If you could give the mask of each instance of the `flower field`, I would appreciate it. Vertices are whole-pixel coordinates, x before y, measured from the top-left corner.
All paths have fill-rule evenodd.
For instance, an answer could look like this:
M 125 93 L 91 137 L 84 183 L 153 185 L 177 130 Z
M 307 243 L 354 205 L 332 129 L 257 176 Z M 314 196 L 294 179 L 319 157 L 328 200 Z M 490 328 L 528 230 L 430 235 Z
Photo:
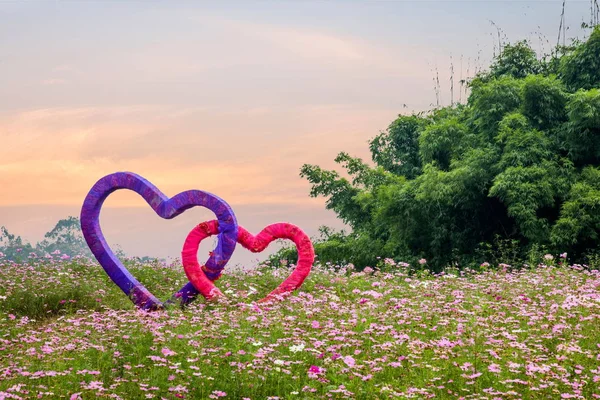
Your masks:
M 402 267 L 388 265 L 385 271 L 355 272 L 351 269 L 317 265 L 299 292 L 277 304 L 253 304 L 289 274 L 289 270 L 262 267 L 254 271 L 228 272 L 217 284 L 229 298 L 227 303 L 207 304 L 199 299 L 188 308 L 149 313 L 136 311 L 131 303 L 107 277 L 99 265 L 85 260 L 43 260 L 17 264 L 0 260 L 0 399 L 43 398 L 85 399 L 98 397 L 129 399 L 223 398 L 227 399 L 400 398 L 527 399 L 569 398 L 582 399 L 600 398 L 600 272 L 581 266 L 543 266 L 525 270 L 449 271 L 437 276 L 409 273 Z M 165 300 L 186 282 L 181 266 L 127 262 L 131 272 Z

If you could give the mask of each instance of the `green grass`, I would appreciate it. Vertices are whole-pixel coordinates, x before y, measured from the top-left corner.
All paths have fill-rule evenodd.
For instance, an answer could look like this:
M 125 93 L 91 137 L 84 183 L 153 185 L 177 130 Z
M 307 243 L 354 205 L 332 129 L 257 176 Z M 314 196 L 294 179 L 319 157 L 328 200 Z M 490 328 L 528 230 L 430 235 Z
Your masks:
M 184 310 L 175 307 L 155 313 L 138 312 L 126 296 L 109 280 L 102 269 L 93 263 L 44 263 L 32 265 L 1 265 L 0 275 L 0 397 L 31 398 L 206 398 L 215 397 L 263 399 L 273 397 L 284 399 L 323 398 L 491 398 L 590 398 L 600 394 L 599 347 L 600 274 L 566 267 L 552 267 L 509 273 L 492 271 L 461 276 L 408 276 L 401 270 L 373 275 L 317 266 L 299 291 L 282 302 L 255 307 L 251 304 L 277 286 L 288 272 L 264 268 L 252 273 L 227 274 L 216 284 L 228 295 L 228 302 L 209 305 L 199 300 Z M 182 268 L 130 263 L 130 270 L 160 298 L 167 299 L 186 282 Z M 309 373 L 311 367 L 321 370 L 316 376 Z M 251 287 L 258 292 L 246 298 Z

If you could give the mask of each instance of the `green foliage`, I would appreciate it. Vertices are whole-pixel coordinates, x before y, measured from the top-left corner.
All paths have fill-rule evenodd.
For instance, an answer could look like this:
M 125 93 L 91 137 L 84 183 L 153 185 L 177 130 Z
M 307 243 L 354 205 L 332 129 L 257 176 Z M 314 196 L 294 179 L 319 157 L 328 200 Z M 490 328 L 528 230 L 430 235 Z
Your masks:
M 66 255 L 71 257 L 77 255 L 90 257 L 91 253 L 82 235 L 79 219 L 71 216 L 57 222 L 54 228 L 45 234 L 45 239 L 34 246 L 26 242 L 19 236 L 12 234 L 4 227 L 0 227 L 0 251 L 7 259 L 20 262 L 30 257 L 43 257 L 53 253 L 55 256 Z
M 543 129 L 548 129 L 565 121 L 566 119 L 565 105 L 567 101 L 567 97 L 562 84 L 556 77 L 546 77 L 538 75 L 532 75 L 525 78 L 523 88 L 523 113 L 536 128 Z
M 588 59 L 600 56 L 600 52 L 593 53 L 599 33 L 597 28 L 587 42 L 575 45 L 554 63 L 564 69 L 560 75 L 539 74 L 548 72 L 525 42 L 507 46 L 493 64 L 489 73 L 479 75 L 471 82 L 471 93 L 466 104 L 438 109 L 432 112 L 400 117 L 370 142 L 373 166 L 342 152 L 335 160 L 346 170 L 348 178 L 312 165 L 303 165 L 301 173 L 312 185 L 311 196 L 326 196 L 328 208 L 334 210 L 353 230 L 349 233 L 329 233 L 317 240 L 315 248 L 321 262 L 343 263 L 350 262 L 360 267 L 377 265 L 378 257 L 413 263 L 423 256 L 429 269 L 439 270 L 450 264 L 481 263 L 484 254 L 494 259 L 509 258 L 516 264 L 539 259 L 541 250 L 554 254 L 568 252 L 574 261 L 581 260 L 595 247 L 600 236 L 600 218 L 593 213 L 600 202 L 600 108 L 600 92 L 595 81 L 571 94 L 575 80 L 566 77 L 565 70 L 577 59 Z
M 34 252 L 34 248 L 28 243 L 24 242 L 22 238 L 13 234 L 8 231 L 6 227 L 2 226 L 0 229 L 0 253 L 2 253 L 4 257 L 11 260 L 20 261 L 26 259 L 30 253 Z
M 568 121 L 562 127 L 564 146 L 569 153 L 570 158 L 574 160 L 578 165 L 597 164 L 600 160 L 600 90 L 596 89 L 587 90 L 580 90 L 574 94 L 566 106 L 566 111 L 568 115 Z
M 499 161 L 501 169 L 503 169 L 513 166 L 526 166 L 535 165 L 544 160 L 552 157 L 551 144 L 547 136 L 541 131 L 533 129 L 529 124 L 526 118 L 521 113 L 514 113 L 506 116 L 500 124 L 499 134 L 496 138 L 496 143 L 501 146 L 502 151 L 502 155 Z
M 489 242 L 483 242 L 478 245 L 475 252 L 479 262 L 486 262 L 492 266 L 497 266 L 501 264 L 508 265 L 514 268 L 518 268 L 520 263 L 524 258 L 523 250 L 518 240 L 514 239 L 503 239 L 500 235 L 496 235 L 491 243 Z
M 489 196 L 499 198 L 507 207 L 507 214 L 514 219 L 522 236 L 532 242 L 545 243 L 549 240 L 550 219 L 541 213 L 544 209 L 554 209 L 555 200 L 561 193 L 561 189 L 564 190 L 564 180 L 559 167 L 552 162 L 544 161 L 541 165 L 509 167 L 496 176 L 493 185 L 489 191 Z
M 563 81 L 570 90 L 575 91 L 581 89 L 590 89 L 600 87 L 600 26 L 596 26 L 587 41 L 574 48 L 572 52 L 561 59 L 559 70 Z
M 558 247 L 574 249 L 580 253 L 595 246 L 599 239 L 600 227 L 600 214 L 598 210 L 600 206 L 600 168 L 589 166 L 583 169 L 577 181 L 571 187 L 567 197 L 560 210 L 560 217 L 552 229 L 552 242 Z
M 492 65 L 490 71 L 490 77 L 495 78 L 505 76 L 520 79 L 532 74 L 538 74 L 541 70 L 541 65 L 537 58 L 536 54 L 530 47 L 526 41 L 521 41 L 514 44 L 506 44 L 500 54 Z
M 466 141 L 468 134 L 467 128 L 455 119 L 451 119 L 438 123 L 431 124 L 424 129 L 419 136 L 419 152 L 421 159 L 424 164 L 435 163 L 441 170 L 449 170 L 452 155 L 461 152 L 467 145 Z
M 320 236 L 312 240 L 318 260 L 323 259 L 328 265 L 341 266 L 354 263 L 362 267 L 370 265 L 374 266 L 375 262 L 372 258 L 372 254 L 384 254 L 383 244 L 381 240 L 375 240 L 370 236 L 364 235 L 360 235 L 355 232 L 349 234 L 344 231 L 335 231 L 323 225 L 320 229 Z M 273 267 L 277 267 L 296 264 L 298 259 L 297 251 L 295 246 L 286 243 L 282 249 L 269 257 L 267 264 Z
M 412 179 L 420 173 L 421 169 L 421 160 L 419 156 L 419 133 L 422 128 L 426 124 L 426 120 L 417 115 L 410 116 L 399 116 L 395 121 L 391 123 L 386 132 L 383 132 L 376 136 L 370 143 L 370 148 L 372 155 L 373 161 L 387 171 Z
M 497 132 L 499 123 L 505 115 L 518 109 L 522 103 L 522 92 L 523 80 L 506 77 L 491 80 L 489 83 L 475 82 L 468 100 L 468 104 L 470 105 L 471 121 L 477 133 L 484 134 L 489 138 L 493 137 Z
M 334 171 L 326 171 L 317 166 L 309 165 L 304 165 L 301 170 L 301 176 L 306 178 L 312 183 L 311 196 L 323 195 L 329 197 L 326 204 L 326 208 L 334 210 L 340 218 L 346 223 L 350 224 L 354 228 L 359 228 L 362 222 L 367 219 L 368 214 L 363 212 L 355 197 L 360 192 L 359 188 L 353 186 L 346 178 L 340 177 L 338 173 Z
M 41 248 L 44 252 L 49 253 L 55 252 L 57 250 L 63 254 L 76 255 L 82 255 L 91 256 L 91 255 L 82 233 L 79 218 L 71 216 L 67 218 L 59 221 L 51 231 L 45 234 L 45 240 L 39 243 L 37 247 Z

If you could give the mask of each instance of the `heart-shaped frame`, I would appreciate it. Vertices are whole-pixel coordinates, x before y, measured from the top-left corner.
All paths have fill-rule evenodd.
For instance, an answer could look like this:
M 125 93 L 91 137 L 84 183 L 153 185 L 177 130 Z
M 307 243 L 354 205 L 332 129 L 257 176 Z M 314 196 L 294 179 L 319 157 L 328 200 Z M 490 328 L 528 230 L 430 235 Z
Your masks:
M 132 275 L 112 251 L 106 241 L 100 227 L 99 218 L 101 208 L 106 198 L 113 192 L 120 189 L 129 189 L 139 194 L 161 218 L 172 219 L 192 207 L 201 206 L 213 211 L 217 217 L 221 228 L 218 237 L 218 244 L 206 264 L 208 278 L 217 280 L 235 248 L 238 231 L 236 218 L 231 208 L 225 201 L 210 193 L 197 190 L 191 190 L 180 193 L 170 199 L 148 181 L 136 174 L 129 172 L 119 172 L 102 177 L 91 189 L 85 199 L 81 212 L 81 226 L 83 235 L 94 256 L 112 280 L 141 309 L 150 310 L 163 308 L 167 303 L 171 303 L 177 300 L 183 304 L 187 304 L 197 296 L 198 292 L 190 282 L 181 289 L 167 302 L 163 303 Z
M 259 234 L 255 236 L 245 230 L 242 226 L 238 226 L 238 234 L 237 241 L 244 247 L 254 253 L 261 252 L 273 241 L 277 239 L 289 239 L 295 243 L 298 253 L 298 261 L 296 267 L 290 276 L 275 289 L 259 302 L 264 302 L 278 299 L 284 297 L 300 287 L 309 274 L 313 264 L 315 256 L 314 249 L 309 237 L 297 226 L 287 223 L 277 223 L 265 227 Z M 195 288 L 208 300 L 213 300 L 224 295 L 205 274 L 207 267 L 199 264 L 197 258 L 198 249 L 202 240 L 221 231 L 220 222 L 215 219 L 198 225 L 187 236 L 182 252 L 182 261 L 186 275 Z

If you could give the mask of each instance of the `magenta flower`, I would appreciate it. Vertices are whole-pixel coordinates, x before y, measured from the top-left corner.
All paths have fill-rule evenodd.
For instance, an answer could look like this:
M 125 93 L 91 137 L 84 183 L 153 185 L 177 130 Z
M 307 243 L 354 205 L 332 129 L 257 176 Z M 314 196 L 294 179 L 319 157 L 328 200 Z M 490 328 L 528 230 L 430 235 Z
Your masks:
M 318 376 L 324 373 L 325 369 L 318 366 L 312 365 L 311 366 L 308 370 L 308 377 L 314 379 L 318 378 Z

